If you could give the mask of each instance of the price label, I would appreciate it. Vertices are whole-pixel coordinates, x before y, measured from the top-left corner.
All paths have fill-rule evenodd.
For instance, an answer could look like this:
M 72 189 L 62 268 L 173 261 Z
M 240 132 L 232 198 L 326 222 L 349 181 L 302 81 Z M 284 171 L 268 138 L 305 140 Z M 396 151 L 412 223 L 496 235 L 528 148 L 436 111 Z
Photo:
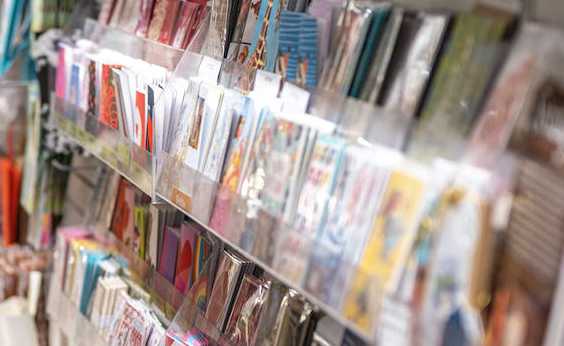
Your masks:
M 191 209 L 191 204 L 192 204 L 190 196 L 181 191 L 176 187 L 173 187 L 172 192 L 171 198 L 171 202 L 172 202 L 182 209 L 187 212 L 191 212 L 192 208 Z
M 210 82 L 216 85 L 218 80 L 222 64 L 221 62 L 217 60 L 210 57 L 204 56 L 200 64 L 198 75 L 202 80 Z
M 263 96 L 270 98 L 276 98 L 278 95 L 280 87 L 281 77 L 280 75 L 260 70 L 259 69 L 256 73 L 254 88 L 254 92 Z
M 301 114 L 306 113 L 307 107 L 309 102 L 310 94 L 308 91 L 301 88 L 290 83 L 285 83 L 284 87 L 281 94 L 281 98 L 283 103 L 282 107 L 282 111 L 284 112 Z

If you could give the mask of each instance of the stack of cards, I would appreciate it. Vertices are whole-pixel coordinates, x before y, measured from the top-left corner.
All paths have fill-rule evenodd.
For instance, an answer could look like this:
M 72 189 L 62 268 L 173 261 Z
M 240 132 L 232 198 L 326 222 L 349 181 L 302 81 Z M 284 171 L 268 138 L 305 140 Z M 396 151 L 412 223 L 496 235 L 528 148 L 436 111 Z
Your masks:
M 147 244 L 149 239 L 149 229 L 151 222 L 149 208 L 151 202 L 149 197 L 144 194 L 127 181 L 122 179 L 119 185 L 111 227 L 111 230 L 124 245 L 140 258 L 145 259 L 148 254 L 146 250 L 148 248 Z
M 307 14 L 295 12 L 282 11 L 280 22 L 280 34 L 276 72 L 281 75 L 283 80 L 293 82 L 301 86 L 315 87 L 317 82 L 317 77 L 318 67 L 317 63 L 318 49 L 318 40 L 316 20 Z
M 239 10 L 233 31 L 228 53 L 228 59 L 242 63 L 248 58 L 252 38 L 255 32 L 261 6 L 262 0 L 241 0 Z
M 123 292 L 127 292 L 127 285 L 122 279 L 116 276 L 105 277 L 100 278 L 97 283 L 95 294 L 93 298 L 90 319 L 92 323 L 100 332 L 103 336 L 108 335 L 108 331 L 109 331 L 116 307 L 116 303 L 117 299 Z
M 114 313 L 114 317 L 108 337 L 112 345 L 134 345 L 139 346 L 148 345 L 150 339 L 155 343 L 163 342 L 164 336 L 162 332 L 162 327 L 154 327 L 160 324 L 149 308 L 144 302 L 136 300 L 128 296 L 125 292 L 121 292 L 118 297 L 116 309 Z M 158 334 L 152 336 L 154 332 Z
M 242 277 L 245 273 L 249 273 L 252 269 L 252 263 L 245 260 L 234 253 L 225 250 L 219 264 L 215 280 L 205 315 L 206 319 L 216 327 L 219 331 L 223 332 L 226 327 L 232 310 L 235 297 L 239 289 Z

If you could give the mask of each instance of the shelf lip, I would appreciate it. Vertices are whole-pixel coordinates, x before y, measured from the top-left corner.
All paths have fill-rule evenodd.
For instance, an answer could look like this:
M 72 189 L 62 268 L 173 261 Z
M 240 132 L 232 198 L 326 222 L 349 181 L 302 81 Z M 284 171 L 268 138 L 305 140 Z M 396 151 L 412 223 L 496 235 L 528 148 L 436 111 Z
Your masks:
M 91 155 L 95 157 L 100 161 L 124 178 L 133 185 L 147 195 L 151 196 L 152 191 L 148 190 L 141 184 L 124 172 L 116 167 L 111 163 L 105 159 L 100 155 L 90 150 L 81 142 L 69 133 L 64 130 L 57 127 L 68 139 L 78 146 L 79 146 L 89 153 Z
M 140 59 L 146 62 L 163 67 L 169 70 L 174 70 L 184 54 L 185 50 L 140 36 L 117 27 L 102 24 L 95 20 L 90 18 L 86 18 L 83 29 L 84 39 L 93 41 L 99 44 L 101 48 L 115 50 L 133 58 Z
M 375 344 L 375 338 L 369 336 L 352 322 L 344 318 L 336 309 L 329 306 L 313 295 L 283 276 L 270 266 L 266 264 L 255 256 L 244 250 L 240 246 L 229 240 L 224 236 L 217 232 L 208 225 L 200 220 L 195 216 L 185 210 L 158 192 L 154 195 L 184 214 L 223 242 L 260 267 L 274 278 L 288 287 L 293 289 L 303 296 L 314 305 L 321 309 L 327 315 L 332 318 L 344 327 L 358 335 L 362 340 L 368 344 Z
M 84 132 L 85 135 L 92 136 L 96 136 L 77 125 L 75 121 L 67 117 L 56 107 L 52 107 L 51 114 L 51 119 L 53 127 L 55 128 L 67 138 L 75 144 L 79 146 L 102 162 L 139 189 L 149 196 L 153 196 L 153 188 L 154 184 L 153 179 L 153 155 L 145 151 L 142 154 L 147 155 L 151 165 L 150 172 L 144 169 L 133 157 L 138 156 L 131 154 L 136 150 L 142 151 L 142 148 L 135 148 L 135 143 L 117 133 L 109 136 L 117 141 L 121 144 L 127 145 L 127 150 L 128 162 L 120 160 L 116 150 L 111 150 L 112 155 L 115 155 L 118 163 L 124 165 L 130 170 L 134 167 L 139 168 L 147 174 L 148 184 L 144 184 L 129 173 L 118 167 L 98 153 L 91 149 L 90 145 L 80 140 L 73 132 Z M 67 106 L 64 101 L 59 99 L 53 95 L 51 103 L 61 102 L 58 104 L 63 107 Z M 60 126 L 60 122 L 68 122 L 72 128 L 70 132 L 65 126 Z M 87 118 L 87 115 L 81 114 L 79 115 Z

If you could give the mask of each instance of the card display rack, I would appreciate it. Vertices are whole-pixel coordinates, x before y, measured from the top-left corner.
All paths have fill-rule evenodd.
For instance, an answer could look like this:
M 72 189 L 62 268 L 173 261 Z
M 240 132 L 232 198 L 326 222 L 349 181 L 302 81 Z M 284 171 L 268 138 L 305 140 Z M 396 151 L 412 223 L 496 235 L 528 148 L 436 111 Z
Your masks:
M 386 294 L 391 290 L 365 262 L 359 261 L 360 249 L 351 257 L 342 256 L 345 247 L 336 250 L 320 240 L 320 232 L 308 232 L 293 224 L 293 217 L 271 215 L 265 209 L 260 192 L 243 192 L 239 180 L 235 191 L 191 166 L 194 160 L 185 153 L 175 152 L 162 143 L 181 132 L 175 129 L 193 129 L 194 123 L 167 127 L 169 134 L 160 133 L 156 119 L 151 146 L 153 153 L 146 151 L 116 130 L 101 123 L 97 114 L 88 114 L 68 101 L 51 95 L 51 122 L 66 136 L 152 198 L 153 204 L 172 206 L 227 246 L 258 266 L 270 277 L 300 294 L 320 311 L 370 345 L 380 341 L 379 328 L 386 317 L 411 318 L 407 303 Z M 196 80 L 203 85 L 260 99 L 280 107 L 271 112 L 274 118 L 287 120 L 316 131 L 315 135 L 330 135 L 352 146 L 359 144 L 370 159 L 394 156 L 393 162 L 382 175 L 394 170 L 411 173 L 417 169 L 421 181 L 427 180 L 437 162 L 442 162 L 452 185 L 459 180 L 470 185 L 477 181 L 485 183 L 492 172 L 465 164 L 472 162 L 466 155 L 473 150 L 472 143 L 456 134 L 433 135 L 433 131 L 421 131 L 416 141 L 414 121 L 368 103 L 321 90 L 306 90 L 289 83 L 282 83 L 277 75 L 252 69 L 244 65 L 199 53 L 208 29 L 205 24 L 194 46 L 185 51 L 133 35 L 117 28 L 101 25 L 95 20 L 85 18 L 82 29 L 74 31 L 73 39 L 80 37 L 94 42 L 99 48 L 113 50 L 172 71 L 158 86 L 163 89 L 154 105 L 160 120 L 187 118 L 198 112 L 194 108 L 166 107 L 165 97 L 186 96 L 189 89 L 174 89 L 174 83 Z M 115 246 L 117 252 L 127 260 L 135 281 L 157 298 L 171 324 L 168 329 L 169 334 L 196 329 L 201 331 L 220 344 L 229 344 L 220 331 L 208 321 L 200 307 L 195 306 L 158 272 L 121 243 L 108 230 L 100 230 L 98 235 Z M 51 315 L 57 315 L 65 334 L 82 344 L 105 345 L 96 330 L 60 290 L 51 289 L 48 310 Z M 394 4 L 414 8 L 468 11 L 476 7 L 506 9 L 510 12 L 521 12 L 521 2 L 510 0 L 453 0 L 445 7 L 444 1 L 424 0 L 414 5 L 412 1 L 394 0 Z M 330 212 L 340 215 L 339 195 L 329 192 L 322 203 L 311 202 L 312 214 Z M 508 47 L 500 45 L 486 48 L 475 55 L 496 54 Z M 299 173 L 300 184 L 304 183 L 310 158 L 296 165 L 305 171 Z M 303 192 L 297 183 L 292 202 L 295 209 Z M 323 216 L 312 229 L 335 226 Z M 251 143 L 242 149 L 246 153 L 254 150 L 256 138 L 253 133 Z M 498 158 L 502 155 L 487 148 L 487 158 Z M 237 178 L 242 181 L 248 167 L 243 165 Z M 414 228 L 422 222 L 418 213 L 413 217 Z M 260 177 L 252 176 L 265 186 L 267 173 Z M 374 232 L 375 214 L 364 213 L 373 217 L 370 230 Z M 394 281 L 400 281 L 402 273 L 393 273 Z M 283 202 L 288 203 L 289 188 L 284 193 Z M 339 207 L 318 207 L 323 203 L 332 204 Z M 212 108 L 217 120 L 219 108 Z M 196 166 L 203 167 L 198 156 Z M 383 203 L 384 197 L 380 197 L 377 204 Z M 266 170 L 266 164 L 256 170 Z M 318 193 L 313 187 L 309 192 Z
M 371 296 L 368 303 L 371 314 L 368 321 L 356 321 L 344 312 L 344 301 L 350 292 L 338 275 L 321 289 L 312 289 L 303 277 L 318 275 L 309 263 L 313 255 L 324 250 L 313 236 L 307 235 L 256 207 L 252 201 L 226 189 L 200 172 L 189 167 L 164 152 L 152 155 L 121 135 L 117 130 L 100 123 L 95 115 L 88 114 L 67 102 L 52 95 L 52 119 L 57 127 L 82 147 L 151 197 L 156 204 L 162 202 L 173 206 L 282 283 L 298 292 L 323 312 L 370 344 L 375 343 L 378 312 L 383 290 L 373 274 L 345 259 L 330 268 L 346 268 L 347 275 L 363 277 Z M 362 141 L 372 147 L 381 147 L 403 156 L 399 151 L 403 146 L 409 129 L 407 120 L 364 102 L 316 90 L 307 91 L 287 83 L 280 94 L 284 112 L 301 114 L 309 126 L 315 127 L 321 132 L 336 133 L 351 140 Z M 224 88 L 250 92 L 274 85 L 279 86 L 279 81 L 256 77 L 262 72 L 250 70 L 241 65 L 187 51 L 180 57 L 169 58 L 167 52 L 163 53 L 164 58 L 153 58 L 152 52 L 161 45 L 87 20 L 83 37 L 91 38 L 105 48 L 118 50 L 134 57 L 175 70 L 171 79 L 187 79 L 196 77 Z M 141 282 L 146 282 L 151 289 L 159 291 L 173 310 L 181 307 L 183 301 L 174 288 L 156 272 L 134 257 L 130 258 L 134 272 L 140 273 Z M 291 256 L 291 261 L 300 262 L 304 272 L 297 275 L 283 266 Z M 189 325 L 206 324 L 200 313 L 194 311 Z M 337 303 L 326 296 L 328 291 L 339 292 L 341 296 Z M 132 41 L 131 47 L 120 47 L 120 42 Z M 222 216 L 213 218 L 219 208 Z M 190 311 L 195 308 L 187 306 L 180 309 Z M 162 94 L 169 92 L 166 87 Z M 183 330 L 187 329 L 184 321 Z
M 237 194 L 227 191 L 218 183 L 171 157 L 165 151 L 152 155 L 121 135 L 117 130 L 100 123 L 95 115 L 87 114 L 77 107 L 52 95 L 52 119 L 58 128 L 75 142 L 152 198 L 155 203 L 165 203 L 171 205 L 205 228 L 209 232 L 259 266 L 277 280 L 300 293 L 325 314 L 371 345 L 377 339 L 375 330 L 379 299 L 375 297 L 381 294 L 378 281 L 372 274 L 346 260 L 335 264 L 340 268 L 347 268 L 348 275 L 364 276 L 375 295 L 371 297 L 373 313 L 369 321 L 364 321 L 362 326 L 345 316 L 343 302 L 349 292 L 339 280 L 333 280 L 322 289 L 310 289 L 305 282 L 305 275 L 315 275 L 316 269 L 310 269 L 309 262 L 315 250 L 319 251 L 322 247 L 312 236 L 308 236 L 259 210 L 254 210 L 251 202 Z M 337 133 L 352 140 L 360 140 L 372 146 L 384 147 L 395 152 L 402 147 L 407 134 L 407 122 L 402 118 L 364 102 L 318 90 L 308 91 L 286 82 L 280 96 L 284 112 L 301 114 L 306 126 L 314 127 L 321 133 Z M 170 80 L 197 77 L 228 89 L 245 90 L 279 87 L 279 80 L 271 79 L 268 73 L 251 70 L 242 65 L 214 58 L 187 50 L 176 64 L 176 68 Z M 160 296 L 168 297 L 169 312 L 179 308 L 183 300 L 171 285 L 167 285 L 152 268 L 144 268 L 144 264 L 132 257 L 132 262 L 142 281 L 147 282 L 150 288 L 160 290 Z M 297 278 L 294 273 L 285 271 L 284 264 L 289 257 L 304 264 Z M 226 215 L 219 225 L 212 222 L 213 213 L 219 202 Z M 338 303 L 329 300 L 327 291 L 339 292 L 340 298 Z M 294 240 L 302 237 L 298 248 L 288 251 Z M 113 44 L 104 43 L 103 48 Z M 167 86 L 162 94 L 169 91 Z M 87 37 L 97 37 L 94 33 Z
M 119 134 L 117 130 L 101 124 L 95 116 L 87 115 L 76 107 L 52 95 L 52 119 L 60 130 L 77 144 L 96 157 L 148 195 L 155 197 L 155 202 L 163 201 L 175 207 L 227 244 L 258 265 L 279 281 L 299 292 L 322 311 L 369 343 L 375 339 L 371 326 L 368 330 L 361 328 L 344 316 L 340 306 L 332 306 L 324 301 L 317 293 L 306 290 L 302 280 L 295 280 L 273 263 L 279 255 L 277 246 L 284 247 L 284 240 L 300 236 L 298 231 L 288 228 L 281 222 L 261 213 L 270 226 L 270 233 L 257 220 L 247 219 L 247 201 L 236 194 L 227 192 L 217 183 L 209 179 L 202 174 L 176 161 L 163 152 L 156 158 Z M 183 298 L 161 275 L 131 254 L 128 259 L 135 273 L 139 275 L 140 282 L 145 282 L 149 289 L 156 290 L 164 303 L 168 303 L 168 312 L 173 313 L 181 306 Z M 216 200 L 227 202 L 229 219 L 220 229 L 213 227 L 210 223 Z M 369 118 L 362 120 L 359 116 L 354 124 L 343 123 L 339 128 L 341 132 L 357 135 L 363 134 L 356 128 L 360 122 L 366 124 Z M 325 126 L 331 131 L 336 130 L 335 116 L 326 115 L 331 121 L 315 116 L 310 116 L 312 121 Z M 310 239 L 307 247 L 299 254 L 293 253 L 306 263 L 311 256 L 311 248 L 320 246 Z M 320 94 L 314 96 L 318 103 L 331 96 Z M 250 223 L 255 223 L 251 231 L 244 232 L 244 227 Z M 335 281 L 333 290 L 344 290 L 340 283 Z M 397 145 L 399 136 L 389 139 Z M 354 265 L 348 265 L 351 273 L 355 272 Z M 323 111 L 317 108 L 318 115 Z M 339 266 L 347 266 L 344 262 Z

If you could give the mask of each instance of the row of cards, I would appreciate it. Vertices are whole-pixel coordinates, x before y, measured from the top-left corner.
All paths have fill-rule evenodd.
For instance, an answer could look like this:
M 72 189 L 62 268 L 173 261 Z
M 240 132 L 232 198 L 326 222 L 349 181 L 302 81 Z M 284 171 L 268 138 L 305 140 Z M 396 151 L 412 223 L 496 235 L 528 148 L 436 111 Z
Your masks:
M 378 6 L 362 12 L 355 7 L 344 10 L 351 26 L 358 21 L 363 21 L 364 28 L 351 28 L 343 32 L 332 51 L 340 53 L 324 62 L 320 82 L 321 88 L 382 105 L 388 111 L 401 113 L 409 120 L 421 110 L 421 122 L 415 129 L 409 150 L 422 156 L 441 137 L 427 135 L 434 131 L 449 132 L 443 142 L 463 140 L 473 125 L 486 88 L 500 57 L 499 50 L 494 49 L 486 64 L 476 65 L 475 58 L 483 54 L 483 47 L 496 44 L 503 38 L 509 22 L 508 18 L 469 14 L 458 15 L 453 19 L 445 15 L 419 13 L 386 6 Z M 167 73 L 155 66 L 143 66 L 142 62 L 103 50 L 98 51 L 89 42 L 79 42 L 72 53 L 59 52 L 59 65 L 66 67 L 58 72 L 57 95 L 75 104 L 79 103 L 85 111 L 96 111 L 93 100 L 100 103 L 99 116 L 101 121 L 115 127 L 146 150 L 153 151 L 153 131 L 158 124 L 154 122 L 157 101 L 164 88 L 163 82 Z M 276 41 L 277 48 L 266 52 L 276 52 L 271 69 L 266 62 L 250 64 L 251 56 L 239 61 L 252 67 L 275 71 L 285 79 L 304 86 L 315 86 L 317 79 L 317 35 L 313 18 L 304 13 L 281 11 L 280 35 Z M 473 88 L 459 87 L 462 65 L 474 71 Z M 447 96 L 439 90 L 463 90 L 462 94 Z M 357 31 L 363 31 L 367 41 L 358 38 Z M 168 131 L 168 119 L 163 119 L 164 132 Z M 222 97 L 213 89 L 209 97 Z M 345 54 L 348 50 L 356 51 L 356 56 Z M 447 113 L 453 121 L 443 121 Z M 171 94 L 177 93 L 174 86 L 169 88 Z M 467 55 L 460 56 L 460 51 L 468 51 Z M 232 52 L 231 56 L 236 59 L 237 52 Z M 379 63 L 373 63 L 373 59 L 381 59 Z M 455 105 L 466 104 L 463 109 Z M 448 44 L 442 41 L 448 36 Z M 207 42 L 215 42 L 209 36 Z M 348 47 L 354 43 L 357 49 Z M 171 102 L 163 102 L 164 108 Z M 70 49 L 63 45 L 62 51 Z M 445 82 L 452 86 L 444 87 Z M 156 139 L 163 142 L 168 139 Z
M 456 139 L 467 134 L 473 123 L 495 69 L 502 56 L 500 48 L 510 29 L 511 17 L 503 14 L 465 14 L 453 15 L 407 10 L 384 3 L 367 4 L 359 1 L 342 2 L 337 0 L 330 2 L 314 1 L 310 4 L 293 5 L 279 0 L 247 0 L 241 1 L 215 0 L 209 8 L 211 21 L 202 53 L 221 59 L 225 57 L 251 67 L 278 73 L 285 79 L 302 86 L 315 87 L 318 81 L 320 88 L 377 104 L 408 119 L 420 114 L 422 123 L 417 134 L 415 152 L 419 152 L 429 133 L 439 129 L 460 134 Z M 193 0 L 174 1 L 166 0 L 148 0 L 140 2 L 125 0 L 106 0 L 98 17 L 101 23 L 124 27 L 128 31 L 170 44 L 193 35 L 207 9 L 206 4 Z M 471 78 L 459 78 L 465 71 L 472 71 Z M 186 23 L 190 24 L 186 35 Z
M 141 60 L 134 59 L 110 50 L 98 49 L 94 43 L 89 41 L 79 41 L 74 48 L 61 43 L 58 55 L 58 64 L 55 91 L 57 97 L 74 106 L 80 111 L 95 119 L 107 127 L 118 130 L 120 134 L 148 152 L 153 150 L 153 133 L 155 125 L 155 107 L 159 96 L 163 91 L 165 82 L 170 73 L 165 69 L 159 66 L 149 64 Z M 73 117 L 76 113 L 70 111 L 69 117 Z
M 451 158 L 460 153 L 439 147 L 453 141 L 463 141 L 474 124 L 496 68 L 503 58 L 502 48 L 511 34 L 512 15 L 505 13 L 466 13 L 456 14 L 410 10 L 387 3 L 369 3 L 362 1 L 314 1 L 294 6 L 288 2 L 274 0 L 218 1 L 210 8 L 212 21 L 206 43 L 203 53 L 221 59 L 223 50 L 227 59 L 254 68 L 278 73 L 284 79 L 302 86 L 315 87 L 377 105 L 408 120 L 418 119 L 410 151 L 422 157 L 438 151 Z M 445 131 L 451 134 L 444 140 L 439 140 Z
M 142 37 L 181 49 L 186 49 L 195 37 L 208 10 L 206 0 L 104 0 L 98 18 L 98 22 L 104 25 L 108 25 L 136 35 Z

